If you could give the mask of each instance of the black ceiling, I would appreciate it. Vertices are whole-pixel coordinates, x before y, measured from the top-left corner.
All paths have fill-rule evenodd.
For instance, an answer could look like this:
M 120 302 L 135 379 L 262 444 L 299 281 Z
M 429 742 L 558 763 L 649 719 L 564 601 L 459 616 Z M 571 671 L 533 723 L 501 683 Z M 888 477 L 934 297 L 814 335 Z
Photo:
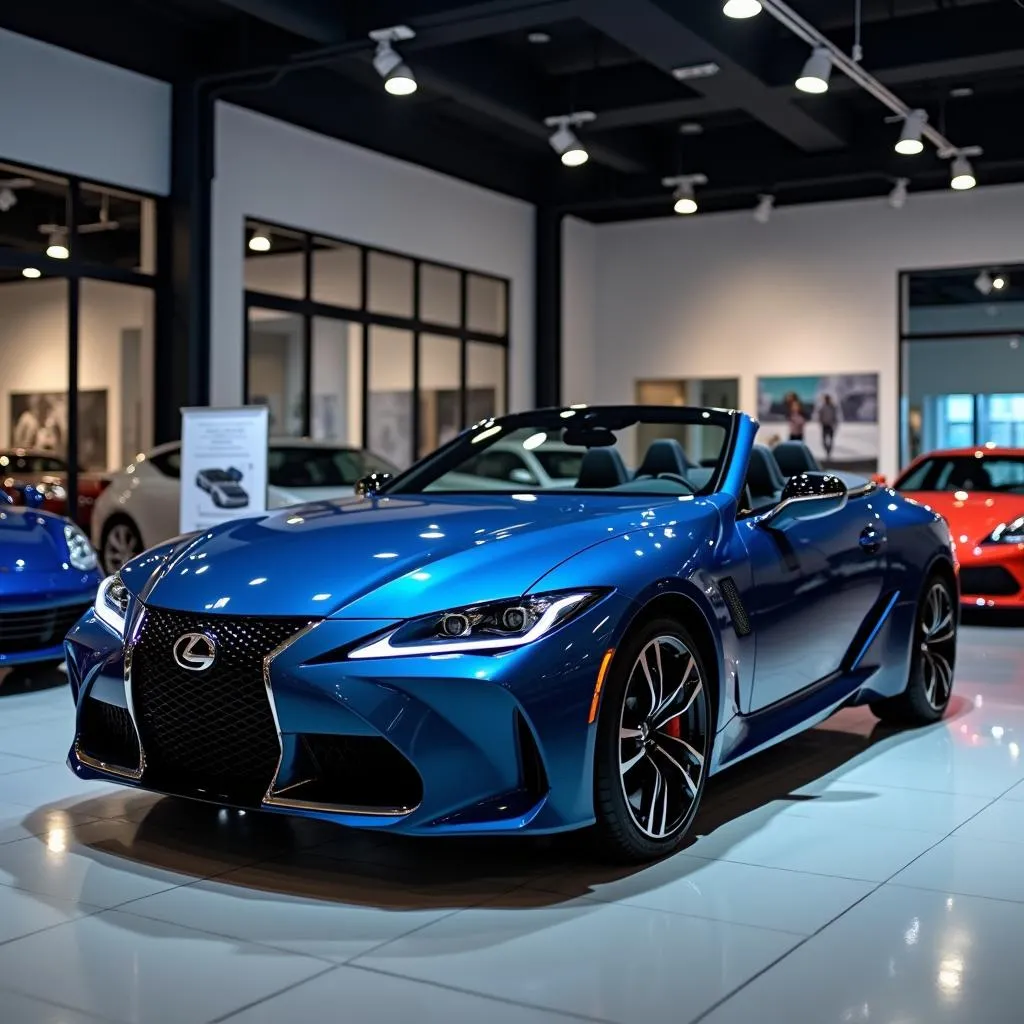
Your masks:
M 703 172 L 709 182 L 700 192 L 702 211 L 753 208 L 760 193 L 775 194 L 778 204 L 886 195 L 898 177 L 910 178 L 910 192 L 948 188 L 949 166 L 929 147 L 918 157 L 898 157 L 892 149 L 898 126 L 886 123 L 887 110 L 835 71 L 827 96 L 805 96 L 792 86 L 809 48 L 765 14 L 745 22 L 727 19 L 718 0 L 364 0 L 35 0 L 30 4 L 4 4 L 0 25 L 165 80 L 267 69 L 221 95 L 244 106 L 537 203 L 552 204 L 597 222 L 671 214 L 664 176 Z M 863 65 L 912 107 L 921 106 L 957 146 L 983 146 L 984 154 L 973 161 L 980 185 L 1024 180 L 1024 134 L 1019 129 L 1024 93 L 1024 0 L 863 0 Z M 369 30 L 401 23 L 416 29 L 417 37 L 400 48 L 420 82 L 417 94 L 402 99 L 387 95 L 370 64 Z M 544 118 L 574 110 L 594 110 L 597 119 L 581 131 L 592 157 L 583 168 L 565 169 L 549 147 Z M 791 0 L 791 6 L 849 53 L 853 43 L 854 0 Z M 671 70 L 709 62 L 719 65 L 713 77 L 679 82 Z M 537 31 L 550 37 L 546 44 L 527 41 Z M 300 63 L 283 76 L 273 68 Z

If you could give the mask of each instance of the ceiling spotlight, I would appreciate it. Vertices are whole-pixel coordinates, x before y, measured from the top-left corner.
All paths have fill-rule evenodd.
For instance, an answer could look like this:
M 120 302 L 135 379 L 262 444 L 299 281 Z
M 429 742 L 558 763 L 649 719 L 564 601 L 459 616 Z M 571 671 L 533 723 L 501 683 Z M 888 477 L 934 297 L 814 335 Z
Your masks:
M 723 6 L 723 13 L 728 17 L 735 19 L 747 19 L 758 15 L 762 10 L 762 4 L 757 0 L 726 0 Z
M 915 109 L 905 118 L 899 139 L 895 145 L 895 151 L 902 155 L 916 155 L 921 153 L 924 147 L 922 139 L 922 135 L 927 119 L 927 113 L 921 109 Z
M 377 42 L 377 48 L 373 60 L 374 68 L 384 81 L 385 90 L 391 95 L 405 96 L 417 91 L 417 83 L 413 72 L 394 48 L 394 43 L 408 40 L 415 37 L 415 32 L 409 27 L 402 25 L 370 32 L 370 38 Z
M 37 279 L 41 277 L 41 272 L 39 269 L 32 267 L 27 267 L 22 269 L 22 276 L 29 279 Z
M 253 232 L 248 242 L 248 248 L 255 252 L 266 252 L 270 250 L 272 244 L 269 232 L 261 228 L 256 228 Z
M 703 125 L 697 122 L 684 122 L 679 127 L 680 134 L 693 136 L 702 134 L 704 130 Z
M 763 194 L 759 196 L 759 200 L 754 212 L 754 218 L 758 223 L 765 224 L 769 222 L 775 201 L 775 196 L 768 194 Z
M 551 41 L 551 37 L 548 33 L 541 31 L 535 31 L 529 33 L 527 37 L 528 42 L 532 44 L 539 45 L 547 44 Z
M 0 189 L 0 212 L 8 212 L 17 202 L 17 197 L 14 191 L 8 187 L 4 187 Z
M 692 174 L 665 178 L 662 183 L 666 187 L 673 188 L 673 208 L 675 213 L 685 215 L 696 213 L 699 208 L 695 196 L 694 186 L 707 184 L 707 178 L 702 174 Z
M 826 47 L 816 47 L 806 62 L 801 74 L 795 82 L 796 88 L 806 93 L 817 94 L 825 93 L 828 89 L 832 65 L 830 54 Z
M 909 180 L 905 178 L 900 178 L 896 182 L 888 197 L 888 201 L 890 206 L 895 209 L 901 209 L 905 204 L 907 197 Z
M 991 276 L 986 270 L 982 270 L 975 279 L 974 286 L 979 293 L 984 296 L 988 296 L 992 291 L 994 284 Z
M 67 240 L 66 233 L 62 232 L 54 232 L 49 235 L 48 244 L 46 251 L 47 256 L 54 259 L 68 259 L 70 254 L 67 245 Z
M 566 167 L 576 167 L 586 163 L 589 158 L 589 153 L 575 132 L 574 127 L 595 120 L 595 114 L 586 111 L 565 115 L 560 115 L 547 118 L 544 124 L 555 129 L 548 141 L 558 155 Z
M 970 161 L 961 153 L 952 160 L 950 187 L 955 190 L 966 190 L 972 188 L 977 184 Z
M 997 290 L 1001 290 L 1006 287 L 1006 279 L 1003 275 L 999 275 L 992 279 L 992 287 Z

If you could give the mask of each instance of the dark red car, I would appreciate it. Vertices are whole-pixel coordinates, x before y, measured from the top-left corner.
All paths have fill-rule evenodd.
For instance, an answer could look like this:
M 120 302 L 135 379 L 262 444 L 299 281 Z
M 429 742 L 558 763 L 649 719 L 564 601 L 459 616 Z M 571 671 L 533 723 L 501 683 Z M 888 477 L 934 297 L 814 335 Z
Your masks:
M 68 515 L 66 486 L 68 465 L 65 459 L 51 452 L 29 449 L 0 449 L 0 488 L 19 501 L 18 485 L 32 485 L 44 494 L 43 509 L 62 515 Z M 95 502 L 110 481 L 110 475 L 80 470 L 78 477 L 78 492 L 76 522 L 88 532 Z

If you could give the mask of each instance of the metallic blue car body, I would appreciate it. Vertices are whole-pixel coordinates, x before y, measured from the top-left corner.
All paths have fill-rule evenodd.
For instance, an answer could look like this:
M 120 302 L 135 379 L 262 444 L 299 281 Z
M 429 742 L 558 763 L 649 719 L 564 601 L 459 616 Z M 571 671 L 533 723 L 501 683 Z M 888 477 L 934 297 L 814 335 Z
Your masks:
M 936 568 L 953 577 L 956 564 L 948 528 L 939 515 L 865 481 L 837 513 L 792 523 L 780 537 L 762 528 L 760 515 L 738 516 L 756 422 L 734 412 L 719 489 L 705 496 L 562 493 L 400 494 L 317 503 L 240 521 L 146 552 L 120 574 L 129 592 L 128 650 L 145 614 L 231 616 L 245 622 L 282 616 L 314 622 L 268 658 L 263 666 L 280 748 L 277 771 L 264 796 L 239 802 L 172 773 L 149 777 L 144 750 L 136 765 L 116 765 L 82 749 L 82 726 L 90 700 L 127 726 L 137 718 L 124 645 L 94 613 L 86 614 L 68 636 L 66 650 L 80 726 L 68 762 L 78 776 L 272 811 L 417 834 L 559 832 L 594 822 L 594 690 L 602 657 L 619 646 L 633 624 L 657 608 L 686 620 L 715 676 L 716 726 L 709 771 L 716 771 L 817 723 L 841 707 L 898 694 L 908 681 L 913 623 L 922 586 Z M 352 660 L 352 646 L 415 616 L 522 595 L 603 587 L 600 599 L 538 641 L 507 651 Z M 382 742 L 413 767 L 423 786 L 415 805 L 357 806 L 343 801 L 292 798 L 303 786 L 303 737 L 314 734 Z M 739 601 L 726 599 L 725 578 Z
M 34 508 L 13 507 L 0 495 L 0 669 L 33 663 L 62 660 L 64 656 L 63 640 L 68 628 L 92 603 L 100 578 L 98 569 L 82 571 L 70 567 L 64 529 L 69 520 Z

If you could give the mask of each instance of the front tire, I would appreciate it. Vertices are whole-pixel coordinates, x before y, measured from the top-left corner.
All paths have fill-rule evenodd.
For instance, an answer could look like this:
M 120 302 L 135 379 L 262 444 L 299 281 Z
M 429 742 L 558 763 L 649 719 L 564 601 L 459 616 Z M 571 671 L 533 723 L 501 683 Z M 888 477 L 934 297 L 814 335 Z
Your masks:
M 958 619 L 957 597 L 947 580 L 941 574 L 933 574 L 927 581 L 919 601 L 912 642 L 913 646 L 910 671 L 907 686 L 902 694 L 870 704 L 872 711 L 884 722 L 895 725 L 910 726 L 930 724 L 938 721 L 943 717 L 951 697 L 956 654 Z
M 668 855 L 680 848 L 696 815 L 704 789 L 711 746 L 713 716 L 709 676 L 694 639 L 677 621 L 661 618 L 636 627 L 616 655 L 607 679 L 597 726 L 594 793 L 597 836 L 606 855 L 618 861 L 644 862 Z

